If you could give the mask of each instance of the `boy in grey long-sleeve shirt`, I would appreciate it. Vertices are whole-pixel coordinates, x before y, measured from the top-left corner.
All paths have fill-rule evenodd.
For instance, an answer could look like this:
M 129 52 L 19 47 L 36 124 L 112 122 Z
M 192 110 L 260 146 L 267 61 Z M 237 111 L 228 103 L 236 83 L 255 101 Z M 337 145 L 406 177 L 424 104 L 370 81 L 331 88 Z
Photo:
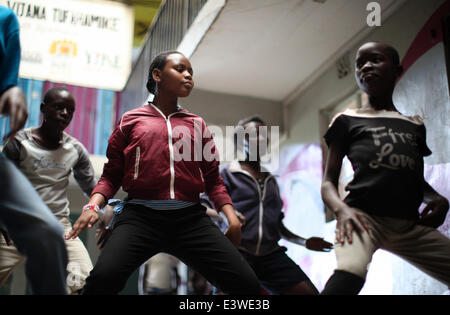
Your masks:
M 89 195 L 95 186 L 94 171 L 87 151 L 80 142 L 63 131 L 71 121 L 75 107 L 75 100 L 68 90 L 64 88 L 54 88 L 47 92 L 41 105 L 41 110 L 44 116 L 44 121 L 40 127 L 21 130 L 13 139 L 6 143 L 3 152 L 8 158 L 14 162 L 31 183 L 41 198 L 61 223 L 66 231 L 71 230 L 69 202 L 67 195 L 70 175 L 72 171 L 77 182 L 85 194 Z M 69 294 L 75 293 L 83 287 L 86 278 L 92 268 L 92 263 L 88 253 L 81 240 L 77 239 L 65 241 L 69 260 L 68 267 L 67 288 Z M 13 270 L 17 266 L 23 261 L 23 257 L 18 253 L 14 246 L 9 246 L 4 242 L 0 242 L 0 285 L 6 281 Z

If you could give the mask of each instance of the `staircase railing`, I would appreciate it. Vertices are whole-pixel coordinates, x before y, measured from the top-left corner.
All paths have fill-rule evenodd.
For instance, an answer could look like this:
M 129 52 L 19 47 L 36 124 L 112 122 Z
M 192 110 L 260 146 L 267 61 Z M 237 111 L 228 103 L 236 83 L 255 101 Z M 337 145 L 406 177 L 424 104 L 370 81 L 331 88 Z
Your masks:
M 148 93 L 145 88 L 148 77 L 148 70 L 151 60 L 158 54 L 164 51 L 176 49 L 181 42 L 187 31 L 202 8 L 208 0 L 164 0 L 149 29 L 145 42 L 139 55 L 133 67 L 129 78 L 122 93 L 121 106 L 117 114 L 120 115 L 129 110 L 137 107 L 143 104 L 148 97 Z

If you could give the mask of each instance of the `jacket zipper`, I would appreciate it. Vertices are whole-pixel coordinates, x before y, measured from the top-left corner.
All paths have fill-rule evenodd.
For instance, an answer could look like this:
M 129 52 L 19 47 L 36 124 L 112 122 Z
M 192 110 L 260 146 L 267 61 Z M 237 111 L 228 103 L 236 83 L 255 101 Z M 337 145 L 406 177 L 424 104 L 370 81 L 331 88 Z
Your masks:
M 134 180 L 136 180 L 138 178 L 139 170 L 140 152 L 140 147 L 138 146 L 136 150 L 136 157 L 134 173 Z
M 269 176 L 265 179 L 264 184 L 264 190 L 262 193 L 259 184 L 255 178 L 254 178 L 246 172 L 242 171 L 241 173 L 245 174 L 246 175 L 251 178 L 256 185 L 258 191 L 259 199 L 259 218 L 258 235 L 258 239 L 255 254 L 257 257 L 259 254 L 263 236 L 263 223 L 264 209 L 263 202 L 265 195 L 267 187 L 267 181 L 273 176 L 271 175 Z
M 171 174 L 170 181 L 170 198 L 175 200 L 174 182 L 175 178 L 174 161 L 174 152 L 172 140 L 173 135 L 172 133 L 172 129 L 170 121 L 170 119 L 173 115 L 177 114 L 177 112 L 173 113 L 166 117 L 157 107 L 152 104 L 151 104 L 162 116 L 166 121 L 166 125 L 168 130 L 168 138 L 169 152 L 169 156 L 170 164 L 169 162 L 170 176 Z
M 255 180 L 258 190 L 260 203 L 259 204 L 259 220 L 258 235 L 258 239 L 256 249 L 256 253 L 254 253 L 258 256 L 259 255 L 260 247 L 262 242 L 263 232 L 263 218 L 264 212 L 263 201 L 261 193 L 261 190 L 258 183 Z
M 171 176 L 170 181 L 170 197 L 171 199 L 175 199 L 174 185 L 175 176 L 174 163 L 174 152 L 172 140 L 173 135 L 172 134 L 172 128 L 170 122 L 170 118 L 172 114 L 167 117 L 166 121 L 168 130 L 168 139 L 170 159 L 170 172 Z
M 265 180 L 264 183 L 264 190 L 261 195 L 261 190 L 258 182 L 254 178 L 254 182 L 256 183 L 258 190 L 260 201 L 260 211 L 258 236 L 258 240 L 256 250 L 256 254 L 258 257 L 263 237 L 263 223 L 264 209 L 263 202 L 264 200 L 267 187 L 267 182 L 270 177 L 269 175 Z

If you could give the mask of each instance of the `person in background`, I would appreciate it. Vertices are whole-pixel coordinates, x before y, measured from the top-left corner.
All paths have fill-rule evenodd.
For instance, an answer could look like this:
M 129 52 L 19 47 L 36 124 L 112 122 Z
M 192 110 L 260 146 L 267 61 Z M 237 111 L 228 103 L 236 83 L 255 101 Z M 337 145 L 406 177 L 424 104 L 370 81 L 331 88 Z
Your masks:
M 72 120 L 75 109 L 75 100 L 70 91 L 63 87 L 56 87 L 47 91 L 41 104 L 41 111 L 43 115 L 43 122 L 39 127 L 25 129 L 18 132 L 14 138 L 9 140 L 2 151 L 18 167 L 31 183 L 41 198 L 64 227 L 66 232 L 70 231 L 71 225 L 69 217 L 70 213 L 68 196 L 69 176 L 73 173 L 75 179 L 84 193 L 89 196 L 96 184 L 94 176 L 94 170 L 89 158 L 89 154 L 83 145 L 76 139 L 64 132 Z M 67 290 L 69 294 L 75 294 L 84 286 L 85 280 L 93 266 L 89 255 L 80 238 L 65 241 L 68 255 L 67 278 Z M 0 250 L 10 250 L 10 259 L 0 262 L 0 279 L 4 279 L 23 261 L 23 257 L 17 252 L 13 254 L 13 249 L 1 245 Z
M 328 295 L 358 294 L 363 287 L 373 254 L 380 248 L 400 256 L 424 272 L 450 286 L 450 240 L 436 229 L 444 223 L 449 207 L 448 200 L 435 191 L 424 179 L 424 157 L 432 154 L 426 143 L 426 130 L 422 120 L 418 116 L 410 117 L 400 113 L 393 102 L 393 93 L 397 80 L 403 72 L 398 52 L 392 46 L 378 42 L 368 42 L 359 48 L 356 58 L 355 76 L 360 89 L 368 95 L 368 102 L 360 109 L 346 111 L 336 116 L 325 135 L 325 139 L 329 149 L 322 186 L 322 197 L 327 206 L 334 211 L 337 219 L 335 245 L 337 267 L 321 294 Z M 345 188 L 349 193 L 343 201 L 338 194 L 338 181 L 344 156 L 348 157 L 354 169 L 354 178 Z M 428 205 L 419 214 L 419 208 L 423 201 Z
M 263 289 L 269 293 L 278 295 L 287 294 L 316 295 L 318 291 L 311 281 L 298 265 L 290 259 L 286 253 L 287 249 L 278 244 L 281 238 L 315 251 L 329 251 L 334 246 L 321 238 L 315 237 L 305 239 L 289 231 L 283 223 L 283 204 L 275 177 L 261 166 L 261 158 L 266 152 L 264 145 L 268 143 L 268 137 L 259 129 L 267 124 L 257 115 L 238 121 L 235 136 L 235 144 L 237 148 L 243 147 L 244 155 L 242 160 L 237 160 L 221 167 L 220 173 L 229 194 L 237 211 L 237 215 L 242 224 L 242 238 L 238 248 L 243 256 L 255 272 Z M 226 226 L 226 219 L 219 220 L 215 214 L 210 217 L 220 226 Z M 202 201 L 207 207 L 213 207 L 213 203 L 203 194 Z M 239 146 L 238 128 L 244 131 L 243 144 Z
M 159 253 L 151 258 L 139 268 L 139 272 L 138 291 L 140 295 L 177 295 L 178 281 L 179 279 L 177 270 L 178 262 L 176 258 L 165 253 Z

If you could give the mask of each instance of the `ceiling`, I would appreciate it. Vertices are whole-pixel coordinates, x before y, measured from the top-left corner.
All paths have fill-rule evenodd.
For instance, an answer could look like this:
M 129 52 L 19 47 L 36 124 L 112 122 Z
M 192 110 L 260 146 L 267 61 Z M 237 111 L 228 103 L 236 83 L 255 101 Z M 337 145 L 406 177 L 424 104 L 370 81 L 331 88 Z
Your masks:
M 294 92 L 328 63 L 336 61 L 349 48 L 349 43 L 362 32 L 370 31 L 367 22 L 367 4 L 371 1 L 357 0 L 244 0 L 228 0 L 225 6 L 198 46 L 191 59 L 195 71 L 196 87 L 203 90 L 222 93 L 248 96 L 280 102 L 284 101 Z M 393 0 L 379 0 L 383 14 L 403 1 Z

